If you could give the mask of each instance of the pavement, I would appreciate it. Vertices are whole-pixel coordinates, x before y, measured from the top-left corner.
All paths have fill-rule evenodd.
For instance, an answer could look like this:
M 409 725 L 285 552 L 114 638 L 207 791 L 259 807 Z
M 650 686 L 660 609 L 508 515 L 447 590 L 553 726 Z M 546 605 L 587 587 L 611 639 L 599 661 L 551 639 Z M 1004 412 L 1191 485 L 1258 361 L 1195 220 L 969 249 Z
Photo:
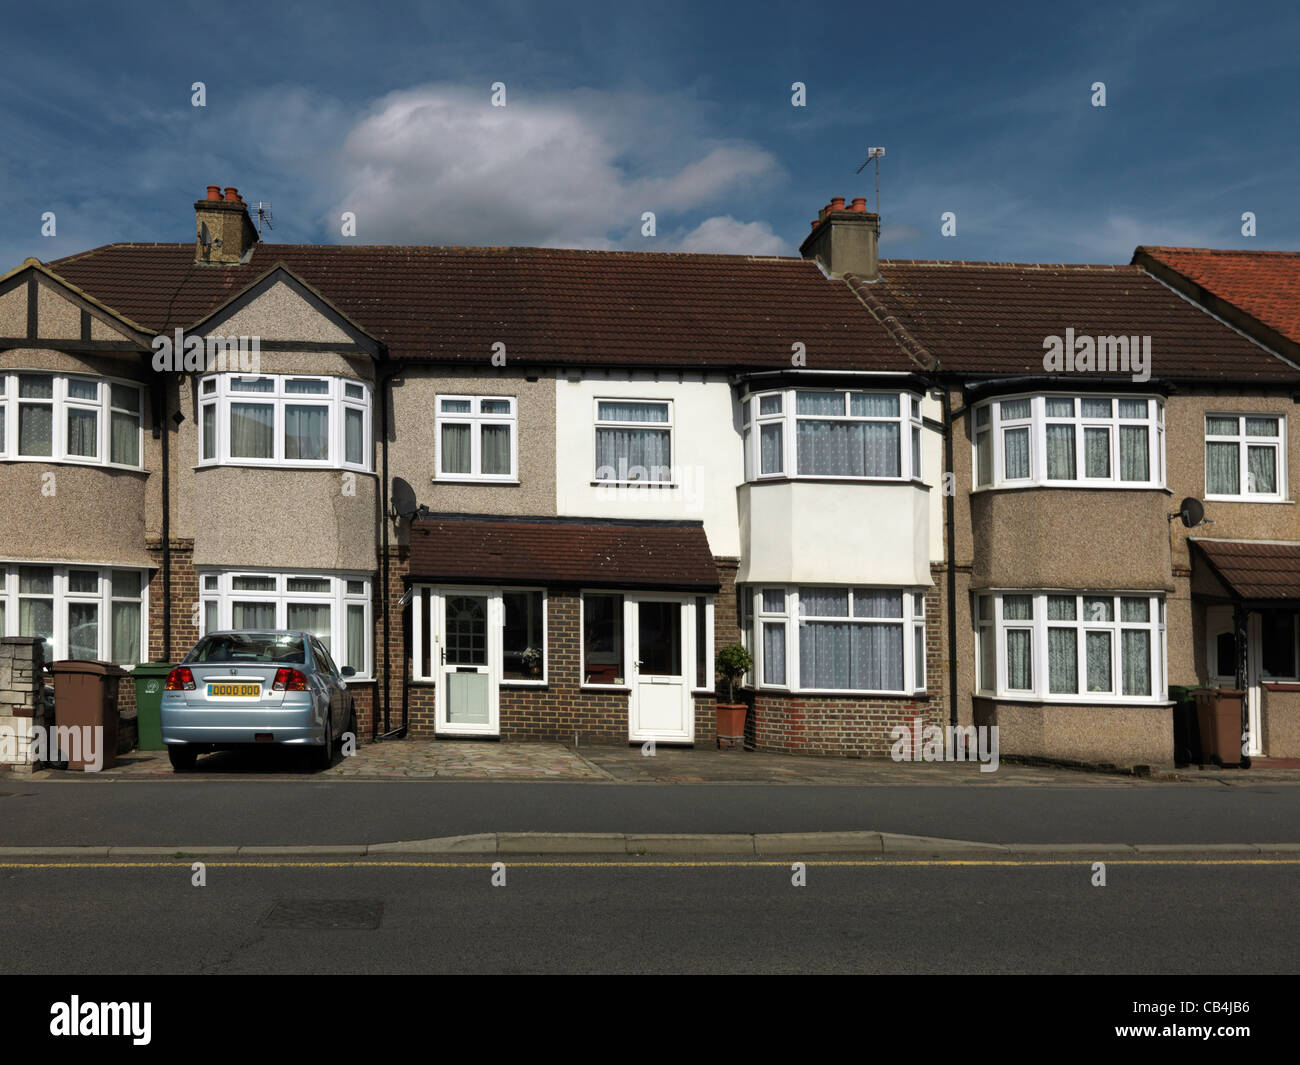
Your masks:
M 219 752 L 201 758 L 193 774 L 174 775 L 165 751 L 136 751 L 120 757 L 117 766 L 92 775 L 47 769 L 22 779 L 42 781 L 99 780 L 284 779 L 293 780 L 577 780 L 677 784 L 767 784 L 893 786 L 907 785 L 996 787 L 1011 786 L 1127 787 L 1175 784 L 1221 787 L 1300 784 L 1300 769 L 1223 769 L 1212 767 L 1161 771 L 1148 778 L 1117 772 L 1001 762 L 995 771 L 985 773 L 978 764 L 967 762 L 897 762 L 884 758 L 858 759 L 658 746 L 648 757 L 640 746 L 571 748 L 556 743 L 404 740 L 362 745 L 353 756 L 340 758 L 331 769 L 312 774 L 302 773 L 299 752 L 272 748 Z

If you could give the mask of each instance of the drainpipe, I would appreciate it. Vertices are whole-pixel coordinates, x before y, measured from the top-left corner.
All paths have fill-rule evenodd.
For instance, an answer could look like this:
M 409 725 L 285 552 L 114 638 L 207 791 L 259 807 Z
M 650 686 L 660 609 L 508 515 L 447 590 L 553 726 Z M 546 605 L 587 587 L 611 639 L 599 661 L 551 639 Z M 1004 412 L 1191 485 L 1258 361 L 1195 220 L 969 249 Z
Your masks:
M 949 711 L 950 726 L 958 726 L 957 655 L 956 651 L 957 633 L 956 613 L 955 534 L 955 505 L 956 485 L 953 442 L 954 426 L 952 421 L 954 414 L 948 389 L 942 387 L 942 398 L 944 433 L 945 471 L 953 476 L 953 491 L 945 494 L 945 554 L 948 609 L 947 616 Z
M 383 673 L 382 678 L 383 732 L 379 732 L 378 714 L 372 712 L 371 742 L 393 737 L 402 738 L 407 728 L 407 708 L 405 674 L 407 656 L 403 660 L 404 681 L 403 687 L 402 724 L 397 730 L 391 729 L 391 660 L 390 583 L 389 491 L 389 404 L 392 382 L 402 371 L 402 367 L 394 366 L 380 376 L 379 400 L 381 408 L 381 552 Z
M 162 660 L 168 662 L 172 661 L 171 609 L 172 605 L 171 579 L 172 575 L 170 533 L 170 454 L 165 379 L 157 375 L 154 379 L 154 409 L 155 425 L 161 438 L 161 493 L 162 579 L 163 585 L 162 592 L 163 606 L 162 615 L 163 635 Z

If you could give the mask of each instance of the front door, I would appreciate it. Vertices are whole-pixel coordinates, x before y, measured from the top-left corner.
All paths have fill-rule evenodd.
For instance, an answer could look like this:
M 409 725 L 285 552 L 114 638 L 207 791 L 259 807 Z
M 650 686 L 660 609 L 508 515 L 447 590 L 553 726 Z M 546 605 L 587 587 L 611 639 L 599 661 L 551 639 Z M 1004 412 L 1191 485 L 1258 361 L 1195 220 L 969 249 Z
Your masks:
M 491 598 L 483 593 L 448 591 L 441 596 L 441 630 L 439 679 L 437 697 L 437 729 L 439 733 L 477 735 L 497 735 L 499 731 L 497 690 L 490 667 L 495 649 L 493 645 L 493 628 L 490 624 Z
M 1229 606 L 1208 607 L 1206 613 L 1207 637 L 1208 682 L 1214 686 L 1235 689 L 1237 685 L 1236 666 L 1236 649 L 1233 608 Z M 1257 756 L 1262 755 L 1262 701 L 1263 643 L 1260 614 L 1251 611 L 1247 616 L 1247 672 L 1245 694 L 1247 707 L 1249 734 L 1247 754 Z
M 627 605 L 631 685 L 629 737 L 634 740 L 654 739 L 669 742 L 692 742 L 694 733 L 694 707 L 691 695 L 688 664 L 693 661 L 691 648 L 692 626 L 685 623 L 689 600 L 678 597 L 629 597 Z

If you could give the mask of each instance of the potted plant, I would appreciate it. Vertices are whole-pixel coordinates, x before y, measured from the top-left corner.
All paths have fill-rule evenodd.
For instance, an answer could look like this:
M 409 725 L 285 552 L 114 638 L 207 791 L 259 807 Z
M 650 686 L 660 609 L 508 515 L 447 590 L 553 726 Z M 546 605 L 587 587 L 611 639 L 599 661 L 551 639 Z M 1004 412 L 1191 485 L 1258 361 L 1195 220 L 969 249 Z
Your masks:
M 743 739 L 747 708 L 745 704 L 735 702 L 735 685 L 753 668 L 753 658 L 742 645 L 734 644 L 723 647 L 716 655 L 716 671 L 725 679 L 727 687 L 727 701 L 716 704 L 717 734 L 720 739 Z
M 528 671 L 530 675 L 535 677 L 540 676 L 541 668 L 542 652 L 540 648 L 529 646 L 521 653 L 521 659 L 523 664 Z

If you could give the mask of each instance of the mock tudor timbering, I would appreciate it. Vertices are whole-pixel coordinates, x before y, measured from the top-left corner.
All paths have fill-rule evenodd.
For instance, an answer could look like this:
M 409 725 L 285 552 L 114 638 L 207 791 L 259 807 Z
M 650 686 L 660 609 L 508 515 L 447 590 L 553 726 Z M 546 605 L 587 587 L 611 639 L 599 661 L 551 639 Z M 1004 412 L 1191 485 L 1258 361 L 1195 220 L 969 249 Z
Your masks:
M 473 736 L 570 742 L 714 742 L 714 653 L 738 639 L 752 651 L 747 741 L 762 750 L 859 756 L 889 753 L 897 726 L 997 724 L 1002 756 L 1132 764 L 1174 760 L 1170 684 L 1221 683 L 1246 616 L 1251 754 L 1300 757 L 1300 594 L 1248 595 L 1213 560 L 1300 557 L 1292 477 L 1300 468 L 1300 434 L 1290 420 L 1300 371 L 1292 361 L 1300 318 L 1251 293 L 1252 260 L 1182 249 L 1142 249 L 1127 267 L 880 260 L 879 220 L 862 199 L 830 201 L 795 258 L 484 248 L 262 245 L 237 189 L 214 186 L 196 203 L 194 244 L 111 244 L 44 266 L 32 260 L 0 279 L 1 600 L 6 635 L 35 626 L 59 658 L 84 653 L 92 602 L 103 657 L 176 660 L 205 629 L 251 622 L 312 625 L 358 676 L 352 687 L 366 736 Z M 1102 370 L 1049 374 L 1044 345 L 1069 336 L 1150 340 L 1149 378 Z M 257 335 L 256 363 L 156 372 L 150 340 L 176 333 Z M 38 683 L 0 642 L 0 726 L 6 694 Z M 1261 260 L 1276 291 L 1300 282 L 1300 256 Z M 1187 531 L 1173 516 L 1183 496 L 1202 498 L 1214 524 Z M 139 640 L 121 621 L 142 610 Z

